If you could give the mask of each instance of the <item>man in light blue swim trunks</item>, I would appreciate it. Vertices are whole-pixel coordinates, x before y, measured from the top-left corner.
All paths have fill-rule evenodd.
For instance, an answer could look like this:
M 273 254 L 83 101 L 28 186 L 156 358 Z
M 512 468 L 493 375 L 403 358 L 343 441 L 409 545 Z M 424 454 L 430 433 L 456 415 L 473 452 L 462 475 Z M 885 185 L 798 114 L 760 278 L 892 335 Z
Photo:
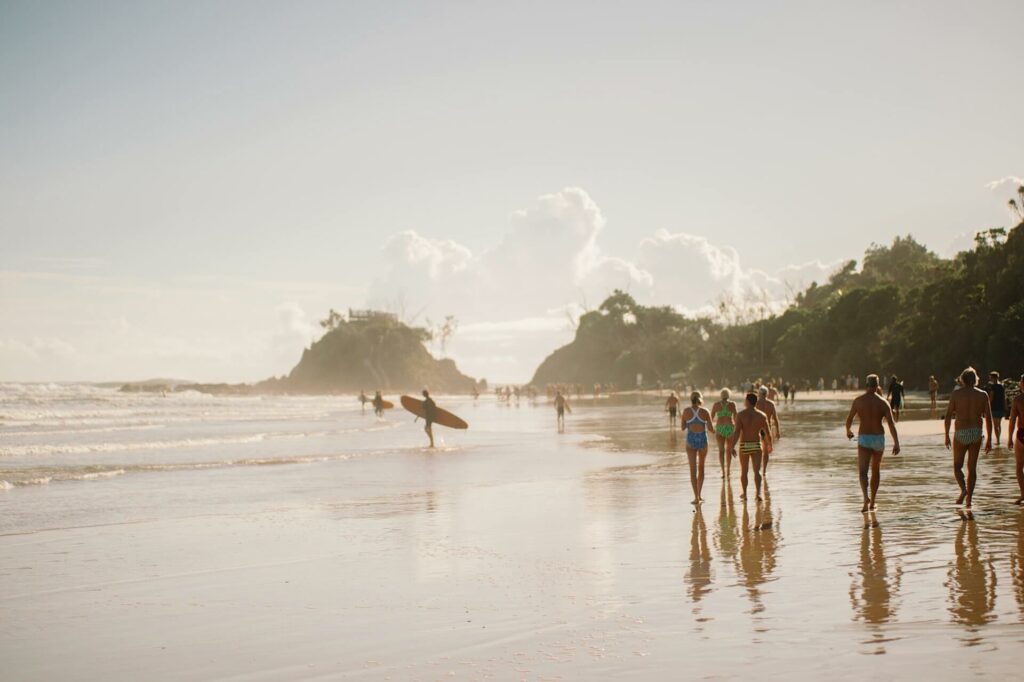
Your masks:
M 853 401 L 846 423 L 846 433 L 849 440 L 853 438 L 852 424 L 855 417 L 859 418 L 858 441 L 858 459 L 859 477 L 863 498 L 862 513 L 876 508 L 876 497 L 880 482 L 880 466 L 885 447 L 885 435 L 882 420 L 886 421 L 894 442 L 892 454 L 897 456 L 901 450 L 891 407 L 887 401 L 878 394 L 879 376 L 871 373 L 867 377 L 864 393 Z M 868 473 L 869 465 L 871 471 L 870 496 L 868 490 Z
M 960 374 L 960 385 L 951 395 L 944 420 L 945 434 L 945 447 L 953 451 L 954 474 L 961 493 L 956 503 L 971 508 L 977 477 L 977 462 L 984 438 L 985 453 L 991 452 L 992 442 L 992 412 L 988 394 L 977 387 L 978 376 L 973 367 L 969 367 Z M 950 427 L 955 418 L 955 430 L 954 439 L 950 439 Z M 965 462 L 967 466 L 966 481 L 963 470 Z

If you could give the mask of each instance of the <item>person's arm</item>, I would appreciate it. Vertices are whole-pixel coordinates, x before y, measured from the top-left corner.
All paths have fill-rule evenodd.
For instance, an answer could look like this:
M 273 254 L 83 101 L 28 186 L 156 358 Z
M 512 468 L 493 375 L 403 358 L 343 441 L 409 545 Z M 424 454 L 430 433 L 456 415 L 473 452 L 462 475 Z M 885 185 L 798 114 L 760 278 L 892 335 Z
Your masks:
M 987 393 L 984 411 L 984 415 L 986 434 L 985 450 L 986 454 L 991 452 L 992 446 L 993 418 L 991 408 L 991 402 Z
M 889 431 L 893 439 L 893 448 L 892 455 L 899 455 L 901 450 L 897 431 L 895 424 L 892 410 L 890 406 L 886 405 L 885 419 L 888 425 Z
M 779 418 L 778 419 L 777 407 L 773 405 L 772 412 L 772 416 L 774 420 L 775 428 L 775 439 L 777 440 L 781 439 L 781 428 Z
M 743 431 L 742 420 L 738 419 L 735 420 L 736 424 L 733 434 L 729 440 L 730 450 L 732 456 L 736 456 L 736 444 L 740 439 Z
M 765 435 L 765 450 L 766 452 L 773 449 L 774 445 L 774 441 L 773 441 L 771 425 L 770 421 L 766 418 L 764 431 Z
M 848 416 L 846 420 L 846 435 L 848 440 L 854 438 L 854 434 L 852 431 L 852 426 L 853 422 L 856 412 L 856 402 L 851 407 Z
M 954 404 L 954 398 L 951 397 L 948 404 L 944 419 L 945 448 L 950 449 L 952 444 L 950 437 L 950 433 L 951 422 L 955 413 Z
M 1011 404 L 1011 408 L 1008 432 L 1008 448 L 1013 451 L 1014 445 L 1013 440 L 1016 426 L 1019 416 L 1019 406 L 1020 400 L 1014 399 Z

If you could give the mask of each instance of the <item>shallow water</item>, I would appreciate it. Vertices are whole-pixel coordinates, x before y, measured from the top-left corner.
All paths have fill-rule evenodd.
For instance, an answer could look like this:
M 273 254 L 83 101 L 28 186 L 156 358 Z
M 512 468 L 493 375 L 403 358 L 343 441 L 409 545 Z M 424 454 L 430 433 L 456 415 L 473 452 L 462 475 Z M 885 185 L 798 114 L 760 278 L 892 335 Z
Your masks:
M 1012 454 L 1002 449 L 982 456 L 974 512 L 957 509 L 949 456 L 926 410 L 911 397 L 903 454 L 885 458 L 877 513 L 861 515 L 855 450 L 842 435 L 846 398 L 803 400 L 780 411 L 785 436 L 771 460 L 765 502 L 741 501 L 737 466 L 724 481 L 716 453 L 709 453 L 703 507 L 694 511 L 682 436 L 670 431 L 654 395 L 576 401 L 564 433 L 556 433 L 551 406 L 441 400 L 471 423 L 469 432 L 444 431 L 439 451 L 427 451 L 420 426 L 398 411 L 379 422 L 349 398 L 245 398 L 130 396 L 85 387 L 4 387 L 0 401 L 0 557 L 0 656 L 14 679 L 150 678 L 290 679 L 343 676 L 377 679 L 667 677 L 927 675 L 939 678 L 1014 674 L 1024 648 L 1024 510 L 1017 508 Z

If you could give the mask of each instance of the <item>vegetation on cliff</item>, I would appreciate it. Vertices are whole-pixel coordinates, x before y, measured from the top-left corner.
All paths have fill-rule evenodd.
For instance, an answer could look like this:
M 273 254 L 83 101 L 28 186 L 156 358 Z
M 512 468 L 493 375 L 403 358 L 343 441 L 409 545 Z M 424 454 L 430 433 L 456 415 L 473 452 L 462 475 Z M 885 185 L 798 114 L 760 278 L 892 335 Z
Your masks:
M 597 309 L 581 316 L 574 341 L 551 354 L 539 367 L 533 380 L 537 384 L 560 382 L 584 383 L 607 382 L 631 386 L 640 372 L 647 382 L 671 383 L 673 373 L 695 383 L 771 375 L 796 380 L 873 372 L 900 375 L 911 386 L 923 387 L 932 373 L 946 383 L 968 363 L 985 372 L 995 368 L 1008 376 L 1024 371 L 1024 223 L 1009 231 L 999 228 L 977 234 L 974 248 L 949 259 L 940 258 L 910 237 L 897 237 L 890 246 L 871 245 L 858 269 L 856 261 L 849 261 L 823 285 L 814 284 L 799 295 L 784 312 L 753 321 L 725 325 L 721 316 L 689 319 L 669 308 L 642 306 L 618 290 Z
M 452 359 L 435 359 L 423 345 L 432 337 L 427 330 L 411 327 L 388 315 L 368 314 L 355 319 L 332 318 L 325 334 L 304 351 L 300 361 L 288 376 L 259 384 L 262 388 L 292 392 L 319 393 L 367 390 L 414 390 L 427 387 L 439 392 L 470 392 L 475 385 L 475 380 L 460 373 Z

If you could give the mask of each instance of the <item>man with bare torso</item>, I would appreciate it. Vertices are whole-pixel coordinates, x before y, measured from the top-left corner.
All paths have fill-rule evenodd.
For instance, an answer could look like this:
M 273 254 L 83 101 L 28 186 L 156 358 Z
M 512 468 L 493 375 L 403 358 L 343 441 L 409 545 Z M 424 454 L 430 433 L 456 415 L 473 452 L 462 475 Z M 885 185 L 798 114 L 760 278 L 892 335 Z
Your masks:
M 846 433 L 848 440 L 853 438 L 852 424 L 855 417 L 859 419 L 857 442 L 858 446 L 858 463 L 859 479 L 863 497 L 862 512 L 875 509 L 877 492 L 880 484 L 880 466 L 885 448 L 885 436 L 882 420 L 886 421 L 894 442 L 892 454 L 897 456 L 900 452 L 899 441 L 890 404 L 878 394 L 879 378 L 875 373 L 867 376 L 865 392 L 854 400 L 846 421 Z M 868 491 L 868 471 L 869 465 L 871 470 L 870 497 Z
M 746 500 L 746 495 L 748 480 L 748 468 L 752 460 L 757 496 L 757 500 L 761 501 L 761 461 L 764 450 L 771 447 L 772 441 L 771 430 L 767 415 L 756 408 L 758 397 L 756 393 L 747 393 L 745 401 L 745 408 L 736 415 L 736 429 L 730 440 L 731 455 L 735 456 L 737 451 L 736 446 L 739 442 L 739 457 L 741 468 L 741 481 L 743 492 L 741 499 Z M 762 434 L 765 440 L 762 444 Z
M 756 408 L 765 414 L 768 421 L 769 427 L 773 429 L 773 439 L 763 452 L 762 465 L 762 473 L 766 474 L 769 458 L 774 448 L 774 442 L 781 439 L 781 433 L 776 404 L 771 397 L 770 389 L 762 386 L 759 390 L 759 400 L 757 401 Z
M 985 453 L 991 452 L 992 443 L 992 415 L 988 394 L 977 387 L 978 376 L 973 367 L 969 367 L 960 374 L 960 386 L 952 392 L 944 420 L 945 438 L 945 446 L 953 451 L 954 474 L 961 493 L 955 504 L 965 504 L 967 508 L 971 508 L 977 475 L 977 462 L 984 437 L 985 440 Z M 952 441 L 949 433 L 951 424 L 955 420 L 955 431 Z M 965 458 L 968 472 L 966 483 L 963 471 Z
M 1020 392 L 1013 400 L 1011 404 L 1009 429 L 1008 446 L 1014 452 L 1015 460 L 1015 473 L 1019 488 L 1019 496 L 1015 503 L 1019 505 L 1024 503 L 1024 375 L 1021 375 L 1019 384 Z

